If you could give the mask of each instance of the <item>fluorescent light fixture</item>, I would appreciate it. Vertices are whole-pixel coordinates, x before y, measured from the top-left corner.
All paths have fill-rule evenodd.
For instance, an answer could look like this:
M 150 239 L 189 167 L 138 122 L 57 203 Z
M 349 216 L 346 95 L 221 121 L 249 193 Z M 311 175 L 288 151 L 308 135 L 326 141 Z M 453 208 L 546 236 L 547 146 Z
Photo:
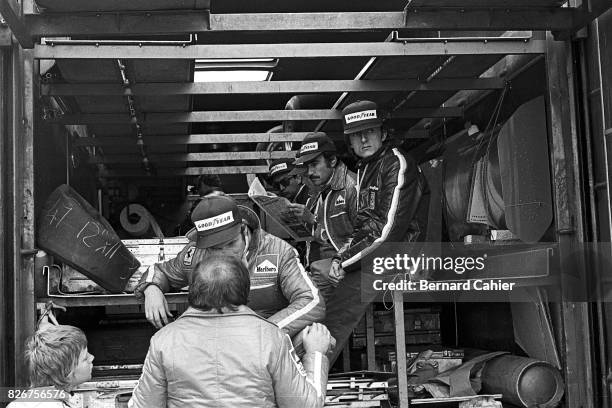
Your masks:
M 203 71 L 194 71 L 194 82 L 228 82 L 251 81 L 267 81 L 271 75 L 271 71 L 263 70 L 232 70 L 228 71 L 224 70 L 217 71 L 211 70 L 207 70 Z

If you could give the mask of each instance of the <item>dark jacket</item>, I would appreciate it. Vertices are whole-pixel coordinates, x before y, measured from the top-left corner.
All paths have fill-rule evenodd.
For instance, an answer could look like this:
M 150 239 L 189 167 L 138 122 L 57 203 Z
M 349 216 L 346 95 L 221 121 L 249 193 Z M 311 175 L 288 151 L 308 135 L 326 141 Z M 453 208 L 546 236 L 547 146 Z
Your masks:
M 310 258 L 309 262 L 324 258 L 330 258 L 349 243 L 353 235 L 353 225 L 356 217 L 357 203 L 356 174 L 351 172 L 343 162 L 339 161 L 335 169 L 328 186 L 322 192 L 318 192 L 308 198 L 306 206 L 317 217 L 318 223 L 313 229 L 313 236 L 320 245 L 319 256 Z
M 375 155 L 358 163 L 357 184 L 357 212 L 352 241 L 349 247 L 340 251 L 338 255 L 342 262 L 342 267 L 347 270 L 360 267 L 360 261 L 385 242 L 405 242 L 417 240 L 421 232 L 425 227 L 425 220 L 419 218 L 415 215 L 426 213 L 428 200 L 423 198 L 427 190 L 426 180 L 414 159 L 397 148 L 384 145 Z
M 160 330 L 152 337 L 140 380 L 128 405 L 131 408 L 170 407 L 249 407 L 275 408 L 322 407 L 325 399 L 328 365 L 328 359 L 320 353 L 307 353 L 300 362 L 287 335 L 270 322 L 262 319 L 247 307 L 242 306 L 238 312 L 220 314 L 189 308 L 181 317 Z

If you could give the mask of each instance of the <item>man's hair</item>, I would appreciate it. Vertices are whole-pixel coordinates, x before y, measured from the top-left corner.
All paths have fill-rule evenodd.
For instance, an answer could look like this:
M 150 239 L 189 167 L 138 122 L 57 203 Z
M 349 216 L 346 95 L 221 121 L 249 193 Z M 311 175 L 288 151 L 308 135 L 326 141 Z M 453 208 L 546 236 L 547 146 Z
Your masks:
M 80 355 L 87 346 L 87 340 L 83 331 L 77 327 L 66 325 L 57 325 L 38 331 L 28 338 L 25 349 L 25 360 L 29 373 L 30 382 L 32 387 L 54 386 L 63 390 L 69 383 L 69 376 L 72 370 L 77 366 Z
M 216 191 L 222 192 L 223 188 L 221 180 L 219 175 L 213 174 L 204 174 L 199 176 L 196 185 L 197 192 L 200 196 L 204 196 Z
M 337 154 L 336 152 L 323 152 L 322 154 L 328 165 L 331 167 L 331 161 L 335 158 L 337 159 Z M 336 162 L 337 165 L 338 159 Z
M 205 260 L 197 264 L 194 270 L 194 278 L 190 286 L 188 298 L 189 306 L 205 311 L 214 310 L 218 313 L 222 313 L 222 308 L 226 307 L 235 312 L 238 306 L 247 304 L 250 287 L 250 279 L 248 269 L 240 259 L 234 256 L 224 255 L 212 255 Z

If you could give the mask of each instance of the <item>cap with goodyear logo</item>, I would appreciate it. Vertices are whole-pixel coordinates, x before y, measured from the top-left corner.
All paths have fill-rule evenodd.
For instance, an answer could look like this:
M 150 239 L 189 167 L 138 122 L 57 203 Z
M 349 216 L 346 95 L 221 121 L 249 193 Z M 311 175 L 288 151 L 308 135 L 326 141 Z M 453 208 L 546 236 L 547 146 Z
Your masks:
M 382 119 L 376 103 L 371 101 L 364 100 L 355 102 L 348 105 L 342 110 L 342 115 L 344 134 L 350 134 L 361 131 L 366 129 L 375 128 L 382 126 Z
M 295 168 L 294 159 L 290 158 L 282 159 L 275 160 L 270 163 L 269 171 L 269 175 L 276 183 L 280 180 L 285 177 L 290 176 L 301 173 L 301 170 Z
M 336 152 L 336 148 L 332 140 L 323 132 L 312 132 L 307 134 L 303 140 L 297 157 L 294 163 L 295 165 L 300 166 L 308 163 L 324 152 Z
M 195 225 L 197 232 L 197 237 L 196 246 L 199 248 L 207 248 L 219 245 L 230 241 L 235 238 L 240 231 L 242 219 L 235 201 L 231 198 L 227 196 L 209 196 L 202 199 L 191 214 L 191 218 Z

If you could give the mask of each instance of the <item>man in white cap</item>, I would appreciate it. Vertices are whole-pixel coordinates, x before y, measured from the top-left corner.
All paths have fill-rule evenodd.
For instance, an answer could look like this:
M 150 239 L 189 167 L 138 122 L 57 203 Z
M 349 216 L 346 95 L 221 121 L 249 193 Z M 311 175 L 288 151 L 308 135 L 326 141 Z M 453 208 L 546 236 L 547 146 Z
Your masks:
M 295 166 L 291 158 L 281 159 L 271 161 L 269 169 L 269 179 L 279 191 L 279 195 L 286 198 L 292 202 L 303 204 L 307 201 L 309 194 L 309 188 L 303 181 L 302 175 L 303 170 Z
M 386 243 L 412 242 L 420 239 L 425 226 L 428 202 L 426 181 L 414 159 L 399 149 L 388 144 L 382 118 L 376 103 L 369 101 L 357 101 L 346 106 L 342 111 L 343 128 L 349 149 L 358 159 L 357 188 L 357 207 L 351 244 L 336 253 L 328 274 L 313 276 L 315 281 L 328 298 L 326 324 L 338 345 L 331 359 L 332 364 L 351 333 L 377 294 L 368 283 L 372 271 L 361 271 L 361 262 Z M 337 286 L 329 296 L 329 285 Z
M 310 196 L 305 205 L 293 204 L 289 207 L 297 217 L 301 217 L 312 230 L 315 245 L 310 245 L 307 254 L 307 264 L 327 258 L 331 258 L 350 242 L 353 232 L 353 223 L 356 213 L 356 175 L 338 158 L 335 145 L 331 138 L 323 132 L 313 132 L 306 135 L 302 142 L 295 164 L 307 168 L 306 174 L 316 188 Z
M 259 227 L 257 216 L 247 207 L 239 208 L 235 201 L 227 196 L 212 196 L 203 198 L 192 214 L 196 235 L 187 234 L 192 241 L 174 259 L 151 266 L 143 276 L 134 293 L 136 297 L 145 299 L 145 312 L 148 320 L 158 328 L 167 324 L 171 316 L 164 294 L 172 288 L 179 289 L 191 283 L 195 266 L 213 254 L 229 254 L 242 259 L 249 269 L 251 282 L 248 306 L 262 316 L 274 323 L 292 337 L 308 325 L 323 320 L 325 313 L 325 307 L 317 289 L 299 261 L 297 251 L 283 240 L 265 232 Z

